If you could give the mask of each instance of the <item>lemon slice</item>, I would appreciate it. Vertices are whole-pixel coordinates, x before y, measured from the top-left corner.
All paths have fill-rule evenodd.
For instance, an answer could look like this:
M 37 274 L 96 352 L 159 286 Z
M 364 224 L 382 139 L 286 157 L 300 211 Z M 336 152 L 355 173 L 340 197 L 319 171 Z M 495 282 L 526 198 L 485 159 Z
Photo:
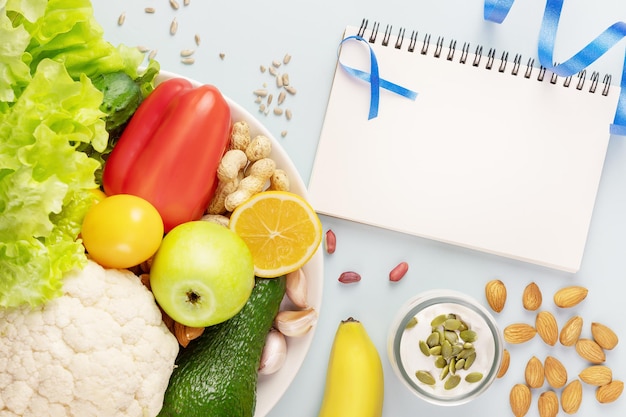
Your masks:
M 315 211 L 304 198 L 294 193 L 282 191 L 265 191 L 256 194 L 236 208 L 232 213 L 230 218 L 229 227 L 246 242 L 252 254 L 256 276 L 266 278 L 277 277 L 295 271 L 301 267 L 314 255 L 322 240 L 322 225 Z

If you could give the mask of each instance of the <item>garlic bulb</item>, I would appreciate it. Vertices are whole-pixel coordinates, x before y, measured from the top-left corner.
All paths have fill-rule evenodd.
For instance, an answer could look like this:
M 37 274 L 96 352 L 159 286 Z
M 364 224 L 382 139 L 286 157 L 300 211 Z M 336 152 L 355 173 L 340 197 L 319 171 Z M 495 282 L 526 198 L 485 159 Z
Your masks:
M 307 333 L 317 322 L 318 314 L 314 308 L 311 307 L 304 310 L 283 310 L 278 313 L 275 319 L 275 327 L 286 336 L 293 337 L 301 336 Z
M 287 345 L 285 336 L 276 329 L 271 329 L 269 333 L 267 334 L 265 344 L 262 352 L 259 369 L 259 374 L 264 375 L 269 375 L 278 371 L 283 365 L 286 359 L 287 351 Z

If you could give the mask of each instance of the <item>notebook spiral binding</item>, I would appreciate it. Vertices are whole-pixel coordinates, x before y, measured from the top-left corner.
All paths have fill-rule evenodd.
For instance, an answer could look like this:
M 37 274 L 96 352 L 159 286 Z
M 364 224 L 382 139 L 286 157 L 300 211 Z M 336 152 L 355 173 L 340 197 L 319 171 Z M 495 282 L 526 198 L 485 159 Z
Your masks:
M 413 30 L 408 38 L 407 51 L 411 53 L 417 52 L 427 56 L 432 44 L 434 48 L 432 55 L 436 58 L 441 58 L 444 47 L 444 37 L 438 37 L 435 43 L 431 42 L 431 34 L 427 33 L 423 36 L 421 47 L 416 51 L 418 43 L 418 32 Z M 382 32 L 382 46 L 388 46 L 392 35 L 392 26 L 387 24 L 383 33 L 380 29 L 380 22 L 374 22 L 369 37 L 365 38 L 365 32 L 369 24 L 368 19 L 363 19 L 357 34 L 373 44 Z M 496 59 L 496 49 L 490 48 L 484 56 L 482 44 L 475 47 L 474 58 L 470 64 L 478 68 L 484 59 L 484 69 L 493 70 Z M 601 93 L 605 96 L 609 94 L 611 83 L 611 74 L 605 74 L 601 83 L 600 82 L 600 72 L 593 71 L 589 79 L 590 84 L 588 89 L 589 93 L 596 93 L 598 86 L 602 85 Z M 537 71 L 536 79 L 543 82 L 548 72 L 544 66 L 534 67 L 535 59 L 531 57 L 527 62 L 523 76 L 529 79 L 533 76 L 533 72 Z M 519 53 L 513 57 L 510 73 L 515 76 L 519 75 L 522 65 L 522 57 Z M 583 70 L 576 75 L 575 89 L 583 90 L 587 81 L 587 70 Z M 505 72 L 509 63 L 509 53 L 505 50 L 501 55 L 497 69 L 501 74 Z M 396 40 L 392 46 L 397 49 L 401 49 L 405 42 L 406 28 L 400 28 L 397 33 Z M 453 39 L 448 43 L 448 51 L 444 58 L 452 62 L 457 52 L 457 41 Z M 466 64 L 470 51 L 470 44 L 465 42 L 460 50 L 459 63 Z M 557 84 L 559 76 L 550 72 L 548 81 L 552 84 Z M 561 84 L 565 87 L 571 87 L 573 75 L 565 78 Z

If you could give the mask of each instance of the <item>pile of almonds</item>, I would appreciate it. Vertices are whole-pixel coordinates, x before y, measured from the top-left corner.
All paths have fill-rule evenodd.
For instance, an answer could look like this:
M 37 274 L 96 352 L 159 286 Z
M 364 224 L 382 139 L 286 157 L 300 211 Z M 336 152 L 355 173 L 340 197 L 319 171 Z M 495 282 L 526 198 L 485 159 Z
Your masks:
M 574 314 L 563 326 L 559 332 L 557 320 L 550 311 L 543 310 L 536 313 L 534 324 L 522 323 L 514 323 L 505 327 L 503 332 L 504 340 L 510 344 L 520 344 L 530 341 L 537 335 L 549 346 L 555 346 L 558 342 L 564 346 L 573 346 L 578 355 L 589 364 L 577 377 L 568 382 L 568 372 L 563 363 L 556 357 L 548 355 L 543 362 L 534 355 L 525 366 L 525 383 L 517 383 L 511 389 L 509 398 L 511 409 L 516 417 L 525 416 L 529 410 L 532 402 L 532 389 L 541 389 L 546 381 L 551 388 L 540 393 L 537 404 L 540 417 L 555 417 L 559 412 L 559 406 L 567 414 L 575 414 L 581 405 L 583 393 L 583 383 L 596 387 L 595 395 L 598 403 L 609 403 L 618 399 L 624 390 L 623 381 L 613 379 L 612 369 L 605 365 L 607 350 L 612 350 L 618 343 L 618 337 L 610 328 L 603 324 L 595 322 L 591 324 L 591 338 L 581 337 L 583 326 L 583 317 Z M 556 306 L 563 309 L 575 307 L 587 297 L 589 291 L 581 286 L 567 286 L 558 290 L 552 297 Z M 500 279 L 493 279 L 485 285 L 485 294 L 488 304 L 497 314 L 503 310 L 507 299 L 507 290 L 505 285 Z M 540 288 L 533 282 L 526 286 L 522 295 L 522 304 L 527 311 L 538 311 L 542 304 L 543 298 Z M 498 375 L 498 379 L 505 375 L 510 363 L 510 352 L 504 348 L 503 360 Z M 560 390 L 560 400 L 555 390 Z

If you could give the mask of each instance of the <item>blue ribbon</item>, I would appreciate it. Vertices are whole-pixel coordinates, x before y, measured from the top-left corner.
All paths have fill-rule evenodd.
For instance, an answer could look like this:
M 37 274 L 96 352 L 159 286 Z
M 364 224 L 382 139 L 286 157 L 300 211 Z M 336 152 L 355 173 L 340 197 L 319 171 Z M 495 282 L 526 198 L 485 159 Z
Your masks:
M 381 78 L 380 79 L 378 64 L 376 56 L 373 50 L 367 41 L 360 36 L 354 35 L 342 40 L 341 44 L 349 40 L 356 40 L 364 42 L 368 46 L 370 53 L 370 72 L 365 72 L 345 65 L 339 61 L 340 66 L 351 75 L 364 81 L 370 83 L 370 106 L 368 120 L 377 117 L 380 99 L 380 87 L 392 92 L 398 94 L 411 100 L 416 100 L 417 93 L 404 87 Z
M 538 55 L 540 64 L 557 75 L 567 77 L 575 74 L 581 71 L 601 57 L 626 36 L 626 22 L 617 22 L 609 27 L 568 60 L 558 65 L 553 64 L 553 55 L 558 27 L 564 0 L 547 0 L 539 36 Z M 620 86 L 620 94 L 614 120 L 610 127 L 610 134 L 626 136 L 626 54 L 624 64 Z M 485 0 L 484 9 L 484 18 L 500 24 L 505 19 L 515 0 Z

